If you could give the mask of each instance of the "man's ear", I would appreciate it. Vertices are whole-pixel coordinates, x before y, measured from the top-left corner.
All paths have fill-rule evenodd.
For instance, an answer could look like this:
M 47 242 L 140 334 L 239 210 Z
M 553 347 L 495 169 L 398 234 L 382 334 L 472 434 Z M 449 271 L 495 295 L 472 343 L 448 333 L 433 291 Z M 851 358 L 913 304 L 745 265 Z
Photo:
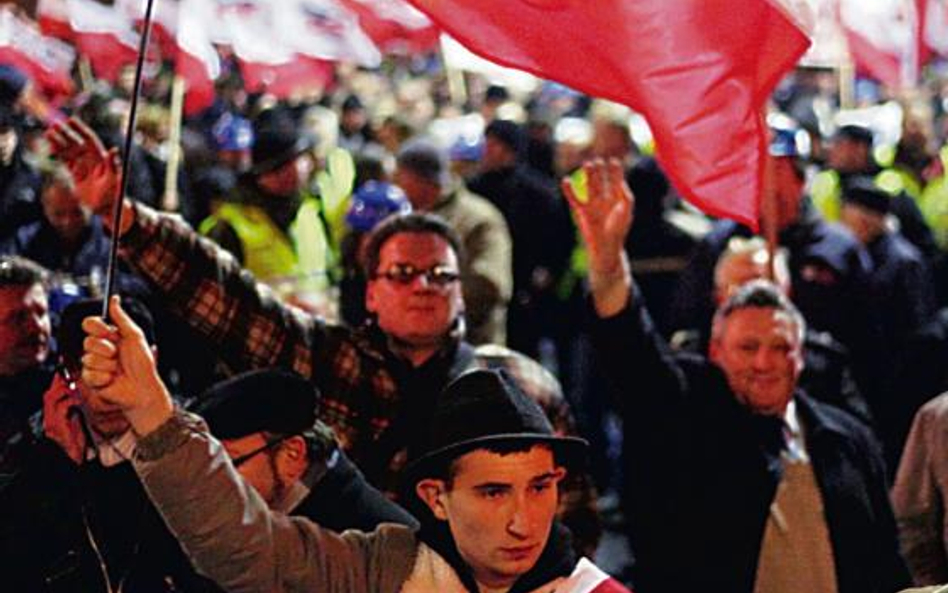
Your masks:
M 713 336 L 709 343 L 708 350 L 708 359 L 712 362 L 717 362 L 720 354 L 720 348 L 719 339 Z
M 308 468 L 309 464 L 308 452 L 305 439 L 300 434 L 289 438 L 280 444 L 279 453 L 276 458 L 277 462 L 277 469 L 288 483 L 292 483 L 300 479 Z
M 438 519 L 447 521 L 448 516 L 442 499 L 447 490 L 445 481 L 438 479 L 428 478 L 419 481 L 416 485 L 416 493 L 429 508 L 434 516 Z
M 377 311 L 378 296 L 376 293 L 378 285 L 376 281 L 371 279 L 366 282 L 365 305 L 366 311 L 370 313 L 376 313 Z

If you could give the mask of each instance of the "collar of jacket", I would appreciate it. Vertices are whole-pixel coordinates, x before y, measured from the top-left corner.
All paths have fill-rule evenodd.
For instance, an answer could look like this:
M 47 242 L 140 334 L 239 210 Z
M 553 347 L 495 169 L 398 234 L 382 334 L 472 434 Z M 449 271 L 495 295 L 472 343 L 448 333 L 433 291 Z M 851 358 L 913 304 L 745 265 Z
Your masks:
M 353 331 L 352 337 L 358 348 L 365 354 L 383 363 L 388 358 L 399 358 L 391 350 L 389 346 L 389 337 L 379 326 L 371 315 L 360 327 Z M 432 359 L 447 359 L 453 356 L 459 346 L 463 341 L 462 323 L 456 323 L 446 338 L 444 343 Z
M 851 430 L 840 422 L 839 418 L 827 412 L 825 405 L 818 402 L 798 389 L 794 396 L 805 437 L 810 442 L 831 435 L 844 436 L 851 434 Z
M 558 577 L 570 575 L 577 561 L 573 551 L 570 532 L 556 520 L 551 529 L 547 544 L 533 568 L 518 579 L 507 593 L 525 593 L 536 589 Z M 437 552 L 454 569 L 464 586 L 472 593 L 478 593 L 479 589 L 470 568 L 462 558 L 451 535 L 446 521 L 437 520 L 426 508 L 423 512 L 416 509 L 416 516 L 421 515 L 421 526 L 418 532 L 418 539 Z

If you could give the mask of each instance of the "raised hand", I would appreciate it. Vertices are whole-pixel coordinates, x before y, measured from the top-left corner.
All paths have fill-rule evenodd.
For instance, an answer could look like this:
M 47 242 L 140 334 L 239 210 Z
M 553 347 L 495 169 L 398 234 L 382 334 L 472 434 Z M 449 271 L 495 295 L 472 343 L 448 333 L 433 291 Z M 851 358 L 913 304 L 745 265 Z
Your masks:
M 77 463 L 81 462 L 87 444 L 85 435 L 82 429 L 79 414 L 80 399 L 75 384 L 66 381 L 58 372 L 43 397 L 43 429 L 45 436 L 59 445 L 70 459 Z
M 153 431 L 173 414 L 173 405 L 170 396 L 157 371 L 155 357 L 142 331 L 122 309 L 118 297 L 113 297 L 109 304 L 110 318 L 115 321 L 115 326 L 109 325 L 100 317 L 87 317 L 81 325 L 87 334 L 83 344 L 85 353 L 82 359 L 82 377 L 85 383 L 96 389 L 104 400 L 121 408 L 137 434 L 144 435 Z
M 120 161 L 117 149 L 106 149 L 94 131 L 76 117 L 54 124 L 45 134 L 50 146 L 52 155 L 62 162 L 69 171 L 75 184 L 76 192 L 83 204 L 102 217 L 107 226 L 111 224 L 115 202 L 119 195 L 120 187 Z
M 562 188 L 573 211 L 581 233 L 589 251 L 591 267 L 607 272 L 618 267 L 624 248 L 625 240 L 632 222 L 634 198 L 624 179 L 621 163 L 614 158 L 606 162 L 600 159 L 587 161 L 583 166 L 587 182 L 587 196 L 585 201 L 578 196 L 568 177 L 562 180 Z
M 590 285 L 597 311 L 602 316 L 609 316 L 621 310 L 628 303 L 631 287 L 631 279 L 624 244 L 633 219 L 634 197 L 624 179 L 621 163 L 613 158 L 607 163 L 600 159 L 584 163 L 583 168 L 586 178 L 587 194 L 584 200 L 579 196 L 568 178 L 562 180 L 562 189 L 570 205 L 588 250 Z

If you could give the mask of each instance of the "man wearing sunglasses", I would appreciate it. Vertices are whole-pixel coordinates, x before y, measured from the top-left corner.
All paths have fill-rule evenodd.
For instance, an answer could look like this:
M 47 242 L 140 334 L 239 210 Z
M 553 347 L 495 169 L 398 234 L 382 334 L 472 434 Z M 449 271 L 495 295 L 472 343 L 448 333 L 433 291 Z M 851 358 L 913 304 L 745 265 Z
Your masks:
M 318 396 L 311 384 L 297 374 L 276 370 L 267 369 L 247 372 L 213 386 L 198 399 L 192 409 L 204 418 L 213 434 L 220 439 L 234 466 L 245 480 L 252 486 L 271 509 L 307 518 L 323 526 L 339 532 L 349 529 L 371 530 L 383 522 L 415 526 L 415 519 L 366 482 L 362 474 L 338 447 L 330 429 L 316 418 Z
M 370 315 L 369 323 L 355 329 L 333 325 L 284 304 L 225 252 L 202 239 L 178 219 L 125 200 L 121 227 L 112 233 L 121 236 L 121 256 L 168 301 L 168 305 L 214 343 L 225 362 L 234 370 L 274 367 L 291 370 L 309 379 L 322 393 L 319 417 L 335 431 L 340 446 L 365 474 L 370 484 L 397 496 L 398 478 L 408 457 L 418 449 L 422 431 L 430 422 L 437 396 L 452 378 L 471 368 L 504 368 L 527 394 L 541 405 L 559 434 L 574 433 L 572 418 L 557 380 L 535 361 L 499 346 L 472 347 L 464 338 L 462 283 L 456 277 L 463 260 L 462 247 L 453 229 L 437 216 L 416 213 L 392 217 L 375 228 L 366 250 L 366 308 Z M 73 119 L 54 126 L 47 135 L 56 156 L 70 169 L 83 200 L 95 211 L 108 211 L 114 204 L 119 164 L 84 123 Z M 581 474 L 564 486 L 563 517 L 580 548 L 593 548 L 599 535 L 591 487 Z
M 220 589 L 196 573 L 148 498 L 130 464 L 139 439 L 122 411 L 81 378 L 81 360 L 84 334 L 79 326 L 85 317 L 101 313 L 102 301 L 86 300 L 69 305 L 63 313 L 57 337 L 62 360 L 61 371 L 44 397 L 43 437 L 23 455 L 19 470 L 0 494 L 0 581 L 12 591 L 96 591 L 215 592 Z M 338 532 L 351 528 L 371 530 L 383 522 L 415 526 L 413 518 L 369 485 L 337 448 L 329 430 L 314 419 L 318 395 L 310 383 L 291 373 L 262 370 L 237 376 L 213 387 L 198 398 L 199 408 L 222 439 L 240 473 L 271 509 L 309 519 Z M 153 322 L 146 308 L 132 299 L 122 301 L 155 355 Z

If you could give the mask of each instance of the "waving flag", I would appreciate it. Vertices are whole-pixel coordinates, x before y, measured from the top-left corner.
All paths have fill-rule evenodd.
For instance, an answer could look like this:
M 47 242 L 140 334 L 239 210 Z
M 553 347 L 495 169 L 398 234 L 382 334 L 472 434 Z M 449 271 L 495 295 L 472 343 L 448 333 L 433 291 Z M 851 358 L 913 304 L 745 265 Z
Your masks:
M 862 0 L 838 0 L 839 19 L 848 43 L 850 53 L 858 71 L 896 89 L 914 86 L 917 82 L 920 68 L 919 43 L 920 23 L 916 0 L 876 0 L 869 2 Z
M 66 4 L 73 41 L 80 54 L 87 57 L 96 76 L 109 81 L 115 81 L 123 66 L 135 63 L 138 51 L 138 35 L 133 28 L 133 21 L 113 6 L 107 6 L 91 0 L 67 0 Z
M 586 558 L 581 558 L 577 564 L 573 572 L 566 581 L 556 586 L 556 593 L 630 593 L 628 589 L 600 569 Z
M 281 0 L 216 0 L 209 32 L 215 42 L 231 45 L 236 56 L 246 89 L 253 91 L 266 91 L 282 98 L 310 87 L 325 88 L 332 78 L 332 68 L 324 60 L 298 53 L 299 47 L 289 40 L 287 31 L 281 28 L 286 22 L 280 11 L 287 8 Z
M 919 11 L 922 47 L 923 51 L 927 54 L 937 54 L 943 57 L 948 57 L 948 0 L 918 0 L 920 6 Z
M 403 0 L 342 0 L 358 16 L 361 27 L 379 48 L 382 52 L 396 54 L 411 54 L 431 50 L 438 44 L 440 31 L 425 15 Z
M 41 32 L 46 35 L 67 41 L 71 41 L 73 37 L 72 29 L 69 23 L 69 13 L 67 5 L 67 0 L 38 0 L 36 11 L 37 19 Z
M 292 48 L 299 54 L 323 60 L 348 61 L 367 67 L 377 67 L 380 63 L 380 54 L 373 42 L 360 28 L 357 16 L 337 0 L 281 0 L 273 5 L 276 10 L 276 29 L 289 40 Z
M 71 76 L 71 71 L 75 58 L 75 53 L 71 46 L 57 39 L 44 36 L 34 23 L 17 15 L 8 7 L 0 7 L 0 63 L 10 64 L 25 72 L 44 95 L 51 99 L 65 99 L 74 93 L 74 86 Z
M 590 94 L 626 104 L 645 116 L 654 132 L 658 158 L 682 195 L 710 214 L 728 217 L 756 227 L 766 144 L 762 110 L 774 86 L 806 50 L 811 22 L 799 3 L 782 0 L 482 0 L 410 0 L 418 8 L 469 49 L 497 63 L 557 81 Z

